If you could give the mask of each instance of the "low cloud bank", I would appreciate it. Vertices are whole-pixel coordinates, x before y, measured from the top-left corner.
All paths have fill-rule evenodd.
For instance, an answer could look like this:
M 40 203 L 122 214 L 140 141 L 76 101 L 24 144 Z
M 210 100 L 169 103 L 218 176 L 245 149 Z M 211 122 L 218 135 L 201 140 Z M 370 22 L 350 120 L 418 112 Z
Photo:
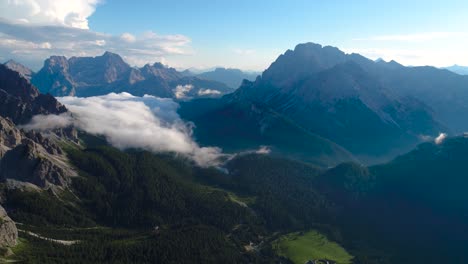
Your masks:
M 72 115 L 68 113 L 60 115 L 35 116 L 30 123 L 22 127 L 29 130 L 33 129 L 43 131 L 73 125 L 78 128 L 92 134 L 105 136 L 108 142 L 119 149 L 139 148 L 155 152 L 176 152 L 191 158 L 200 166 L 217 166 L 226 155 L 221 153 L 221 149 L 214 147 L 200 147 L 192 138 L 192 127 L 181 119 L 177 113 L 178 104 L 171 99 L 165 99 L 147 95 L 138 98 L 127 93 L 116 94 L 112 93 L 108 95 L 85 98 L 69 97 L 56 98 L 71 111 Z
M 189 84 L 187 85 L 177 85 L 177 86 L 173 91 L 177 99 L 191 99 L 187 94 L 194 88 L 193 85 Z
M 439 144 L 443 143 L 443 141 L 447 138 L 447 134 L 445 133 L 440 133 L 440 135 L 434 140 L 435 144 L 439 145 Z
M 220 95 L 221 93 L 220 91 L 211 89 L 201 89 L 198 91 L 198 95 L 200 96 L 213 95 Z

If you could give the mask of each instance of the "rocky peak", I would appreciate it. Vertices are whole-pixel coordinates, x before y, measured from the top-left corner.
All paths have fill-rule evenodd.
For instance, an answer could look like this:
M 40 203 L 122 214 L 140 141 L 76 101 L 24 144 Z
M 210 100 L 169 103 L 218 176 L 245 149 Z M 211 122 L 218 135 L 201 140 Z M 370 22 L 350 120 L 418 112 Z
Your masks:
M 4 65 L 0 65 L 0 88 L 8 93 L 13 96 L 20 98 L 25 101 L 31 101 L 39 95 L 39 92 L 36 87 L 32 86 L 29 81 L 24 78 L 17 72 L 8 68 Z
M 44 62 L 44 68 L 48 70 L 50 72 L 64 72 L 68 71 L 69 65 L 67 58 L 63 56 L 52 56 Z
M 347 60 L 346 54 L 335 47 L 326 46 L 322 47 L 321 45 L 313 43 L 298 44 L 293 51 L 289 50 L 278 58 L 263 74 L 263 79 L 271 83 L 276 86 L 281 86 L 289 84 L 296 80 L 301 79 L 321 71 L 332 67 Z
M 19 73 L 20 75 L 29 81 L 31 80 L 33 74 L 34 74 L 32 70 L 21 64 L 13 60 L 8 60 L 4 65 L 8 68 Z
M 119 55 L 109 52 L 105 52 L 103 55 L 95 57 L 73 57 L 69 59 L 70 68 L 69 72 L 74 82 L 86 84 L 93 86 L 104 83 L 108 84 L 122 78 L 128 74 L 131 68 Z
M 144 67 L 140 69 L 142 74 L 147 78 L 152 78 L 157 77 L 161 78 L 166 81 L 170 81 L 182 78 L 182 75 L 173 68 L 169 68 L 158 62 L 157 62 L 152 65 L 148 64 L 147 63 Z
M 153 65 L 153 68 L 159 69 L 163 69 L 166 68 L 163 64 L 159 62 L 155 62 Z
M 58 114 L 66 112 L 68 110 L 53 97 L 49 95 L 40 94 L 37 88 L 24 78 L 18 73 L 9 69 L 5 65 L 0 65 L 0 116 L 7 117 L 11 119 L 16 124 L 22 124 L 30 121 L 33 116 L 39 114 Z
M 69 166 L 65 155 L 62 155 L 60 148 L 52 141 L 48 141 L 43 145 L 38 144 L 32 139 L 24 137 L 20 145 L 7 152 L 0 161 L 0 178 L 5 180 L 10 179 L 34 184 L 42 188 L 46 189 L 54 186 L 67 187 L 71 178 L 78 174 Z
M 4 118 L 0 116 L 0 179 L 7 181 L 13 181 L 17 183 L 13 186 L 23 186 L 24 184 L 33 184 L 43 189 L 54 188 L 66 188 L 70 182 L 70 178 L 77 175 L 75 171 L 68 165 L 68 161 L 66 155 L 56 142 L 57 137 L 64 139 L 71 139 L 76 136 L 76 130 L 70 128 L 51 133 L 47 136 L 41 133 L 33 131 L 24 132 L 18 129 L 11 120 Z

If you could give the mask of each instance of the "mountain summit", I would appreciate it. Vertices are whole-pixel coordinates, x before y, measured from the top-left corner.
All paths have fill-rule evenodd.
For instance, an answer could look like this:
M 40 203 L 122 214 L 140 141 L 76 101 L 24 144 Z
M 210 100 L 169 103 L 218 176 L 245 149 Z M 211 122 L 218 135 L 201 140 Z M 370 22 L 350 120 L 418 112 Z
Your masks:
M 310 43 L 296 45 L 296 49 L 286 51 L 254 82 L 245 82 L 234 94 L 226 96 L 225 101 L 242 103 L 249 102 L 267 107 L 277 113 L 291 120 L 309 132 L 330 140 L 361 156 L 371 155 L 375 156 L 386 155 L 410 148 L 419 142 L 421 135 L 435 135 L 440 131 L 445 131 L 444 127 L 439 123 L 430 107 L 415 98 L 402 95 L 385 86 L 374 72 L 376 67 L 379 71 L 388 71 L 395 69 L 393 65 L 377 63 L 357 54 L 347 54 L 334 47 Z M 217 115 L 213 112 L 208 114 Z
M 73 57 L 69 59 L 62 56 L 52 56 L 44 62 L 44 66 L 38 73 L 33 76 L 32 81 L 42 92 L 51 94 L 55 96 L 90 96 L 101 95 L 113 92 L 128 92 L 134 95 L 142 95 L 147 94 L 162 97 L 170 97 L 177 98 L 176 93 L 178 89 L 186 89 L 186 97 L 205 97 L 218 96 L 233 91 L 233 89 L 220 82 L 202 79 L 194 76 L 184 76 L 172 68 L 166 67 L 160 63 L 148 64 L 141 68 L 135 68 L 126 63 L 119 55 L 111 52 L 105 52 L 103 55 L 95 57 Z M 205 91 L 216 91 L 211 93 Z

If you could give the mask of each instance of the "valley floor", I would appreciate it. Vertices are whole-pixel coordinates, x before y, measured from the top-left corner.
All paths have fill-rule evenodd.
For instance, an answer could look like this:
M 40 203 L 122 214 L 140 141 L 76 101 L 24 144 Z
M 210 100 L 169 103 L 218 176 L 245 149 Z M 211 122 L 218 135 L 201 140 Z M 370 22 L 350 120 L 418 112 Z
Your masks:
M 310 260 L 329 260 L 338 264 L 351 264 L 353 256 L 352 256 L 343 248 L 339 244 L 329 241 L 325 236 L 314 230 L 311 230 L 305 233 L 301 232 L 296 232 L 285 235 L 273 242 L 273 247 L 279 255 L 289 258 L 296 264 L 303 264 Z

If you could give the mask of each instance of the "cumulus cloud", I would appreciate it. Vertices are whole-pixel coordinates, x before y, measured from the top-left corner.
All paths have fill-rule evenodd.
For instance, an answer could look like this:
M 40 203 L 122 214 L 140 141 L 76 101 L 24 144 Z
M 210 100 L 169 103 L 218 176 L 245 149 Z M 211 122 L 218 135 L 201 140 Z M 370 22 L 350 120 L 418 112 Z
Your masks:
M 30 24 L 53 25 L 60 25 L 77 28 L 88 29 L 88 17 L 95 12 L 96 5 L 101 1 L 95 0 L 68 0 L 64 1 L 50 0 L 5 0 L 0 2 L 0 17 L 19 23 Z
M 121 35 L 114 35 L 96 32 L 78 27 L 71 27 L 60 25 L 47 25 L 27 23 L 16 23 L 4 18 L 0 15 L 0 54 L 9 54 L 9 59 L 14 59 L 23 63 L 37 70 L 42 66 L 44 59 L 52 55 L 62 55 L 67 57 L 78 56 L 96 56 L 108 51 L 114 52 L 119 54 L 127 61 L 133 65 L 139 66 L 156 61 L 165 61 L 168 56 L 188 55 L 193 53 L 190 47 L 191 39 L 186 36 L 178 34 L 170 35 L 162 35 L 149 31 L 136 35 L 125 33 Z M 68 1 L 63 1 L 63 3 L 68 3 Z
M 447 134 L 445 133 L 440 133 L 440 135 L 436 138 L 435 138 L 434 142 L 439 145 L 439 144 L 443 143 L 443 141 L 447 138 Z
M 220 95 L 221 93 L 220 91 L 212 89 L 201 89 L 198 91 L 198 95 L 200 96 L 215 95 Z
M 173 90 L 174 93 L 176 98 L 179 99 L 189 99 L 191 98 L 187 95 L 194 87 L 194 86 L 190 84 L 186 84 L 188 85 L 177 85 Z
M 105 136 L 108 142 L 119 149 L 138 148 L 156 152 L 173 152 L 182 154 L 192 159 L 200 166 L 214 166 L 219 165 L 222 159 L 226 157 L 219 148 L 211 147 L 200 147 L 192 138 L 192 131 L 191 126 L 182 121 L 177 113 L 178 104 L 171 99 L 164 99 L 146 95 L 142 97 L 136 97 L 126 93 L 117 94 L 113 93 L 107 95 L 87 98 L 69 97 L 57 98 L 72 112 L 73 116 L 68 115 L 52 116 L 35 116 L 31 123 L 23 127 L 29 129 L 44 130 L 67 126 L 71 124 L 80 129 L 92 134 Z

